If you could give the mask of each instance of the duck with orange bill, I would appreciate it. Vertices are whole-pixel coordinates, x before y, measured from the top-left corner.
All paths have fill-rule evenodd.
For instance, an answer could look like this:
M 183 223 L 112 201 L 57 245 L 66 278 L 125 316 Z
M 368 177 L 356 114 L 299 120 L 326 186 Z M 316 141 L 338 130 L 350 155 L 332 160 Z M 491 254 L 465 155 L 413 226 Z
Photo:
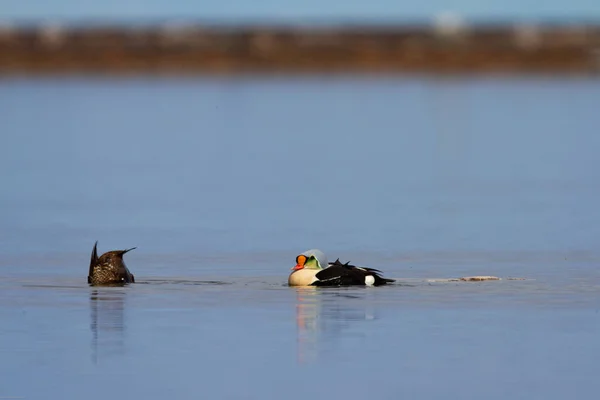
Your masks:
M 327 259 L 324 253 L 317 249 L 312 249 L 302 253 L 296 257 L 296 266 L 291 269 L 293 270 L 288 279 L 289 286 L 378 286 L 393 282 L 395 280 L 381 277 L 382 272 L 376 269 L 351 265 L 348 262 L 344 263 L 340 262 L 339 258 L 333 263 L 328 263 Z

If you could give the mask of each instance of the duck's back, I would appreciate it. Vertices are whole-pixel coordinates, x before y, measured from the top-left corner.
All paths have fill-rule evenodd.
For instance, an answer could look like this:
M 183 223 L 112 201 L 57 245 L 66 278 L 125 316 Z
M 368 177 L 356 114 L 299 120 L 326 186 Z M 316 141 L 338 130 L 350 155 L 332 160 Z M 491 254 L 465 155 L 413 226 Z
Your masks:
M 381 271 L 371 268 L 353 266 L 348 263 L 342 264 L 339 259 L 329 265 L 329 267 L 322 270 L 315 276 L 319 279 L 312 284 L 316 286 L 346 286 L 357 285 L 378 286 L 393 282 L 393 279 L 382 278 Z
M 90 269 L 90 274 L 88 277 L 88 284 L 121 284 L 134 283 L 135 281 L 133 274 L 129 271 L 124 262 L 121 254 L 113 254 L 114 252 L 110 252 L 102 255 Z

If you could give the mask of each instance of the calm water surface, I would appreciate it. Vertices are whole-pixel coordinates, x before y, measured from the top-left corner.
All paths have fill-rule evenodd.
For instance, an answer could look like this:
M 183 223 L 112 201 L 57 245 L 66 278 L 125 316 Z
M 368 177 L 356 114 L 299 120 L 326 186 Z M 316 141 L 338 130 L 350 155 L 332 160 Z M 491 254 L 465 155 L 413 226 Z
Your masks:
M 208 79 L 157 78 L 0 80 L 0 396 L 32 398 L 222 398 L 229 399 L 372 398 L 543 399 L 592 398 L 597 395 L 600 322 L 600 251 L 600 184 L 600 80 L 502 79 L 451 80 L 408 78 L 235 78 Z M 311 290 L 284 286 L 297 253 L 315 246 L 330 256 L 382 269 L 399 282 L 389 287 Z M 99 240 L 99 251 L 137 246 L 125 259 L 140 283 L 124 288 L 89 288 L 85 281 L 93 241 Z M 442 281 L 467 275 L 496 275 L 501 281 L 474 283 Z

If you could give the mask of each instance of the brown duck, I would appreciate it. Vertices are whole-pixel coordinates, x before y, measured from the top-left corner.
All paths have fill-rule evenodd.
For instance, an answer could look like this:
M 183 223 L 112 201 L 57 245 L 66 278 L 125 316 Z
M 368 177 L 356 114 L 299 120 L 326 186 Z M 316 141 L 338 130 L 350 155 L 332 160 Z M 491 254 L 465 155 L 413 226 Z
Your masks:
M 127 284 L 135 282 L 134 275 L 128 269 L 123 259 L 124 254 L 136 248 L 136 247 L 125 250 L 117 250 L 107 252 L 98 257 L 97 250 L 97 242 L 96 240 L 91 256 L 89 271 L 87 280 L 90 285 L 100 285 Z

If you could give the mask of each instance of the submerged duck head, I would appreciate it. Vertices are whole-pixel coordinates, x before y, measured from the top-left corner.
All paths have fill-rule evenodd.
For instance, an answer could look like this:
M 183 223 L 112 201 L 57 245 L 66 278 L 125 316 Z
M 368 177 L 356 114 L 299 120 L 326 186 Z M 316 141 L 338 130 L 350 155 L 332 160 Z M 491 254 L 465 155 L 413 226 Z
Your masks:
M 320 270 L 326 268 L 328 265 L 327 258 L 323 252 L 317 249 L 313 249 L 305 251 L 296 257 L 296 266 L 291 269 L 297 271 L 303 269 L 307 269 Z
M 123 255 L 137 247 L 124 250 L 116 250 L 107 252 L 98 257 L 97 250 L 97 240 L 92 251 L 88 277 L 87 279 L 89 284 L 94 285 L 119 284 L 135 283 L 134 275 L 129 271 L 123 259 Z

